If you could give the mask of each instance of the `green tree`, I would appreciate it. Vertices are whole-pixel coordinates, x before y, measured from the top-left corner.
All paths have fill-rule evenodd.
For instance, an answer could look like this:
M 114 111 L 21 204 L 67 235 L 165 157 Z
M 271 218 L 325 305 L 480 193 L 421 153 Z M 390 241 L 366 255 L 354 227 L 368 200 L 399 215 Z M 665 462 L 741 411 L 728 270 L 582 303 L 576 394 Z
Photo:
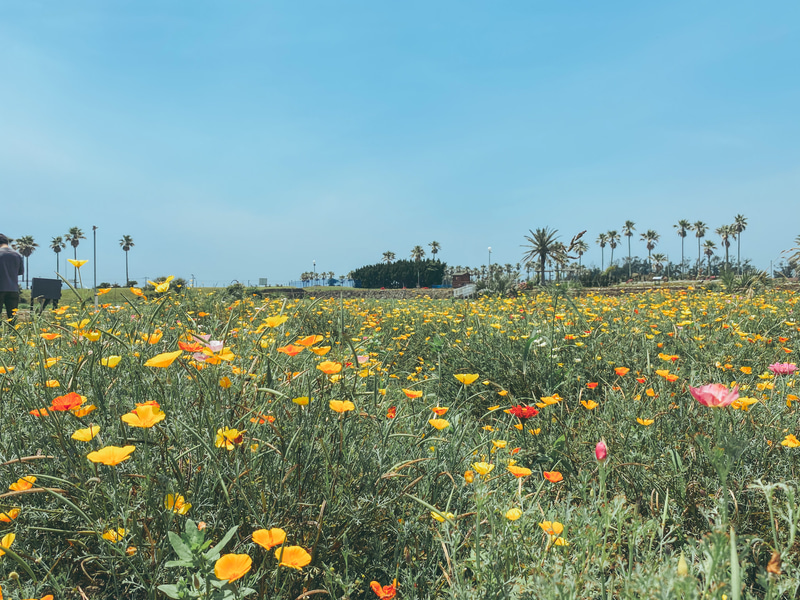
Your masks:
M 646 243 L 646 247 L 648 251 L 648 261 L 652 264 L 651 255 L 652 251 L 655 247 L 660 239 L 660 235 L 653 230 L 647 230 L 646 232 L 640 235 L 640 239 Z
M 734 221 L 733 227 L 736 233 L 737 245 L 737 262 L 741 276 L 742 270 L 741 255 L 740 251 L 741 247 L 740 245 L 742 232 L 746 229 L 747 225 L 747 218 L 743 215 L 737 214 Z
M 27 235 L 16 239 L 12 244 L 12 247 L 16 249 L 25 259 L 25 267 L 26 289 L 29 289 L 29 257 L 39 245 L 34 240 L 33 236 Z
M 614 251 L 618 245 L 621 238 L 620 234 L 615 230 L 611 230 L 607 233 L 608 243 L 611 249 L 610 266 L 613 266 L 614 262 Z
M 596 243 L 600 246 L 601 250 L 601 273 L 604 269 L 604 249 L 608 242 L 608 233 L 600 233 L 597 238 Z
M 635 229 L 635 223 L 630 220 L 626 220 L 622 228 L 622 234 L 627 237 L 628 241 L 628 256 L 629 278 L 632 276 L 631 261 L 631 238 Z
M 729 263 L 729 250 L 731 242 L 729 238 L 737 236 L 733 225 L 722 225 L 715 230 L 715 233 L 720 236 L 722 245 L 725 252 L 725 258 L 724 260 L 726 272 L 730 268 Z
M 693 231 L 695 231 L 695 235 L 697 239 L 698 247 L 698 252 L 697 271 L 698 277 L 700 272 L 701 260 L 702 256 L 701 251 L 701 240 L 705 235 L 707 231 L 708 227 L 704 222 L 700 221 L 696 221 L 692 226 Z
M 692 230 L 692 224 L 687 220 L 683 219 L 679 220 L 677 224 L 673 225 L 681 239 L 681 272 L 683 268 L 684 258 L 684 242 L 687 235 L 688 231 Z
M 711 259 L 714 255 L 714 251 L 716 248 L 716 244 L 711 240 L 706 240 L 703 244 L 703 251 L 707 258 L 708 271 L 708 275 L 712 274 L 711 273 Z
M 119 242 L 121 247 L 125 253 L 126 282 L 126 286 L 130 286 L 128 255 L 129 250 L 135 245 L 133 239 L 130 235 L 123 235 Z
M 578 268 L 579 274 L 582 269 L 582 257 L 589 249 L 588 244 L 583 240 L 578 240 L 575 244 L 573 250 L 577 254 L 578 258 Z
M 529 249 L 523 256 L 523 262 L 530 260 L 532 261 L 536 260 L 539 264 L 539 284 L 544 286 L 545 278 L 545 267 L 548 257 L 555 251 L 557 238 L 557 230 L 552 230 L 548 228 L 537 228 L 536 231 L 529 230 L 531 235 L 525 237 L 528 243 L 522 246 Z
M 412 248 L 410 256 L 415 262 L 418 266 L 417 271 L 417 287 L 420 287 L 420 283 L 419 264 L 421 260 L 425 257 L 425 252 L 421 245 L 417 245 Z
M 69 243 L 73 247 L 74 253 L 74 260 L 77 260 L 77 248 L 81 239 L 86 239 L 82 231 L 79 227 L 71 227 L 65 237 L 65 241 Z M 77 266 L 74 269 L 74 285 L 77 289 L 78 284 L 77 271 Z
M 382 258 L 382 262 L 387 263 L 385 264 L 390 264 L 395 260 L 396 256 L 394 252 L 390 251 L 387 251 L 383 253 Z
M 655 271 L 658 275 L 662 271 L 664 263 L 668 260 L 666 255 L 662 253 L 656 253 L 652 255 L 652 260 L 655 266 Z
M 430 248 L 431 253 L 435 259 L 437 255 L 441 248 L 441 244 L 437 241 L 433 241 L 428 244 Z
M 59 259 L 60 253 L 66 246 L 66 244 L 61 236 L 57 236 L 52 238 L 50 245 L 50 247 L 56 255 L 57 260 L 57 264 L 56 273 L 60 272 L 59 271 Z

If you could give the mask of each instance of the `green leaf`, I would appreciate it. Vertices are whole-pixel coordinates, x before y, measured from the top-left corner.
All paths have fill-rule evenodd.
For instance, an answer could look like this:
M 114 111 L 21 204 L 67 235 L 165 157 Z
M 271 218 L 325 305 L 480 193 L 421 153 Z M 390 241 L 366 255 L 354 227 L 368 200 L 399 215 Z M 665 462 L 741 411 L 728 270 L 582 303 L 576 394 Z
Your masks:
M 167 584 L 163 585 L 159 585 L 158 589 L 169 597 L 175 599 L 179 599 L 181 596 L 179 591 L 177 585 L 173 584 Z
M 226 544 L 228 543 L 235 533 L 238 528 L 238 525 L 231 528 L 217 545 L 215 546 L 204 555 L 207 560 L 217 560 L 220 556 L 221 552 Z
M 179 535 L 171 531 L 168 532 L 169 540 L 174 550 L 181 560 L 185 561 L 192 562 L 192 553 L 189 547 Z

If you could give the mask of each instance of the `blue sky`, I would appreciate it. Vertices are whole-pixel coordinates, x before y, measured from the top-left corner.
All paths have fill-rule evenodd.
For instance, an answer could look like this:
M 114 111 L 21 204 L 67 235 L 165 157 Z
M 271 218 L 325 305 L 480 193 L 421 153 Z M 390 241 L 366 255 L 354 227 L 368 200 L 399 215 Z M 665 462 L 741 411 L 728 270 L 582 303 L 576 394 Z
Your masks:
M 98 229 L 98 280 L 124 283 L 124 255 L 117 242 L 124 233 L 132 236 L 131 277 L 138 280 L 171 274 L 222 286 L 232 280 L 286 282 L 313 268 L 339 274 L 379 260 L 386 249 L 406 258 L 414 244 L 442 243 L 440 258 L 453 265 L 486 265 L 490 245 L 493 263 L 518 263 L 527 230 L 551 226 L 566 240 L 585 228 L 592 246 L 583 263 L 601 263 L 597 235 L 633 219 L 638 232 L 653 228 L 662 235 L 658 250 L 679 261 L 680 240 L 672 226 L 680 219 L 703 220 L 713 229 L 744 213 L 749 224 L 742 238 L 742 254 L 765 270 L 800 234 L 800 119 L 796 118 L 800 100 L 800 5 L 796 2 L 625 2 L 325 1 L 222 2 L 99 1 L 44 2 L 16 0 L 0 3 L 0 231 L 10 236 L 33 235 L 41 246 L 29 261 L 33 276 L 53 276 L 55 260 L 48 241 L 73 226 Z M 91 258 L 91 238 L 78 247 L 79 258 Z M 646 255 L 644 244 L 634 237 L 633 254 Z M 691 237 L 686 255 L 697 254 Z

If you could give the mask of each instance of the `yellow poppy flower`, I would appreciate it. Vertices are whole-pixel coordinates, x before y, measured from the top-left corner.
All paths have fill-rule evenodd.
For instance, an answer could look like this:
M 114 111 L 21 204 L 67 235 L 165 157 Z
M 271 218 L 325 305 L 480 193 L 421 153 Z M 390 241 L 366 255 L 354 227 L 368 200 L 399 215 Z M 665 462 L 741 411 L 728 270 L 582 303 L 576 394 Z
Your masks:
M 118 528 L 116 529 L 110 529 L 105 531 L 101 536 L 102 538 L 114 543 L 121 541 L 124 537 L 127 531 L 123 528 Z
M 592 410 L 598 406 L 600 405 L 596 402 L 592 400 L 582 400 L 580 403 L 588 410 Z
M 653 419 L 649 419 L 637 418 L 637 423 L 638 423 L 644 426 L 648 426 L 653 425 L 654 421 Z
M 555 521 L 545 521 L 538 524 L 549 536 L 557 536 L 561 534 L 564 529 L 563 525 L 559 522 Z
M 281 325 L 288 320 L 289 316 L 272 316 L 266 318 L 264 322 L 269 328 L 273 328 L 277 327 Z
M 505 513 L 506 518 L 511 521 L 515 521 L 519 519 L 522 515 L 522 511 L 518 508 L 512 508 Z
M 6 549 L 9 549 L 16 537 L 14 533 L 8 533 L 0 539 L 0 546 Z M 0 556 L 5 554 L 5 550 L 0 550 Z
M 120 356 L 113 355 L 101 359 L 101 364 L 106 367 L 113 368 L 117 366 L 121 360 Z
M 130 426 L 142 428 L 151 428 L 156 424 L 164 420 L 166 416 L 157 403 L 153 402 L 138 404 L 134 410 L 122 416 L 121 420 Z
M 483 476 L 487 475 L 489 473 L 494 469 L 494 465 L 489 463 L 483 462 L 473 463 L 472 466 L 476 472 Z
M 137 448 L 132 445 L 127 445 L 123 447 L 108 446 L 94 452 L 90 452 L 87 456 L 88 460 L 95 463 L 100 463 L 109 466 L 114 466 L 130 458 L 130 454 Z
M 100 431 L 100 426 L 96 425 L 93 425 L 88 428 L 76 430 L 72 435 L 71 438 L 78 441 L 87 442 L 91 441 Z
M 347 401 L 331 400 L 329 404 L 330 409 L 336 412 L 341 414 L 345 412 L 352 411 L 355 409 L 355 405 L 351 401 Z
M 87 260 L 86 260 L 67 259 L 68 262 L 76 268 L 80 268 L 89 261 Z
M 454 374 L 454 377 L 460 382 L 466 386 L 471 384 L 475 382 L 478 378 L 480 374 Z
M 187 503 L 182 495 L 178 494 L 167 494 L 164 501 L 165 509 L 170 510 L 180 515 L 184 515 L 188 512 L 192 505 L 191 503 Z
M 224 447 L 229 451 L 234 449 L 235 445 L 241 444 L 243 441 L 243 436 L 245 432 L 237 429 L 231 429 L 226 427 L 218 429 L 216 435 L 215 446 L 219 448 Z
M 435 419 L 431 419 L 428 421 L 430 425 L 438 430 L 442 430 L 450 426 L 450 423 L 444 419 L 437 418 Z
M 181 349 L 173 352 L 162 353 L 154 356 L 145 362 L 144 366 L 162 368 L 169 367 L 176 359 L 182 355 L 183 351 Z

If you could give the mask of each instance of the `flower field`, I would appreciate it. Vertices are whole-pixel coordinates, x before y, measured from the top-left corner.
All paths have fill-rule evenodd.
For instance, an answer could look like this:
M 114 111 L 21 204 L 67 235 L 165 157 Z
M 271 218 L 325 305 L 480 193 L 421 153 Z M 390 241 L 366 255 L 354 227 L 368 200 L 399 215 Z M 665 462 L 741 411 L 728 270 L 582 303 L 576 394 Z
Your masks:
M 371 301 L 363 300 L 225 300 L 221 294 L 172 291 L 168 284 L 149 296 L 131 293 L 122 305 L 68 306 L 3 327 L 0 342 L 0 584 L 5 598 L 293 598 L 795 598 L 800 594 L 798 464 L 800 430 L 795 366 L 800 328 L 794 291 L 772 290 L 748 298 L 697 289 L 664 290 L 608 296 L 575 296 L 558 287 L 516 299 Z

